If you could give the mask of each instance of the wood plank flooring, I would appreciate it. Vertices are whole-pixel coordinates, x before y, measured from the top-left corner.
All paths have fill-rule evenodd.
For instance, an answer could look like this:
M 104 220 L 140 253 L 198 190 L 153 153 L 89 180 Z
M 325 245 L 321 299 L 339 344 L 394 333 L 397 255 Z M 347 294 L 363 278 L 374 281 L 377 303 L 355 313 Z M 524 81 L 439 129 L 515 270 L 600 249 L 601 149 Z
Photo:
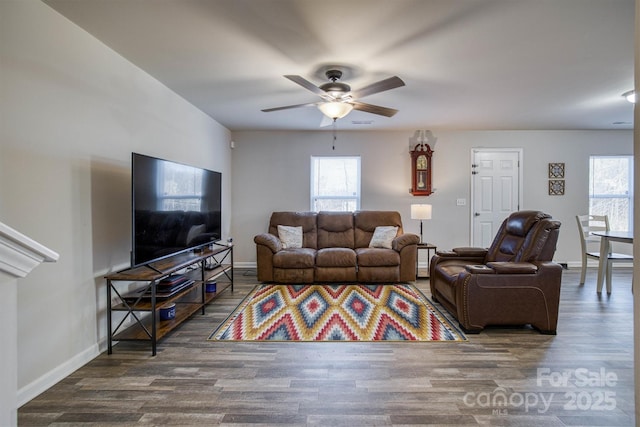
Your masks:
M 207 307 L 206 315 L 197 314 L 159 343 L 157 357 L 151 357 L 149 346 L 136 343 L 119 343 L 111 355 L 103 354 L 18 410 L 20 426 L 105 425 L 242 425 L 335 426 L 412 425 L 463 426 L 482 425 L 521 426 L 634 426 L 633 351 L 633 324 L 630 268 L 615 269 L 613 294 L 598 296 L 595 291 L 596 270 L 590 268 L 585 286 L 579 286 L 579 269 L 564 270 L 558 336 L 542 335 L 529 328 L 490 328 L 478 335 L 468 335 L 468 342 L 396 343 L 244 343 L 206 341 L 209 336 L 257 282 L 252 270 L 236 270 L 235 292 L 229 290 Z M 427 279 L 416 283 L 429 296 Z

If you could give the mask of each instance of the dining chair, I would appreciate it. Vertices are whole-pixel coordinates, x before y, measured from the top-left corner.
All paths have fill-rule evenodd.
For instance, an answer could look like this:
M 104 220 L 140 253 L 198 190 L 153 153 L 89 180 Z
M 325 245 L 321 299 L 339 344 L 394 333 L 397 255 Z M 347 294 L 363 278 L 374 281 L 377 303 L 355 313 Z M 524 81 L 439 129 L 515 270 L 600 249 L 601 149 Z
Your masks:
M 580 285 L 584 284 L 585 280 L 587 264 L 587 259 L 590 258 L 599 260 L 601 256 L 599 251 L 600 243 L 600 237 L 592 235 L 591 232 L 604 231 L 610 231 L 609 223 L 607 215 L 577 215 L 576 218 L 579 231 L 581 245 L 582 259 Z M 610 251 L 607 255 L 606 270 L 606 279 L 607 293 L 611 292 L 612 263 L 617 262 L 633 262 L 633 256 L 625 254 Z M 590 251 L 589 246 L 596 246 L 598 249 Z

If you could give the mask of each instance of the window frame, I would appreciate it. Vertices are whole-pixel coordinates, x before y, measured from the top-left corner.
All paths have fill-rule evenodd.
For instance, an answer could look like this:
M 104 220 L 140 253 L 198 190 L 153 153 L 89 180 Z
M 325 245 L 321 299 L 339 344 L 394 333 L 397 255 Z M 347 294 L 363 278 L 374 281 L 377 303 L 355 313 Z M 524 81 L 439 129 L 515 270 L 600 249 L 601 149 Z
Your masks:
M 590 155 L 589 158 L 588 206 L 589 214 L 594 215 L 608 215 L 610 224 L 613 216 L 609 212 L 593 211 L 594 200 L 619 199 L 626 199 L 628 208 L 626 230 L 620 229 L 614 231 L 629 231 L 633 230 L 633 222 L 634 208 L 633 204 L 634 194 L 634 155 Z M 627 186 L 628 190 L 626 194 L 608 193 L 595 193 L 594 188 L 594 163 L 600 159 L 626 159 L 628 168 L 627 173 L 628 179 Z M 612 229 L 620 228 L 613 226 Z
M 355 210 L 359 210 L 361 205 L 361 156 L 357 155 L 344 155 L 340 156 L 311 156 L 310 161 L 310 210 L 317 212 L 316 207 L 316 200 L 355 200 Z M 326 196 L 319 195 L 316 193 L 317 183 L 316 179 L 318 162 L 328 159 L 351 159 L 356 160 L 356 195 L 350 195 L 338 196 L 334 195 Z

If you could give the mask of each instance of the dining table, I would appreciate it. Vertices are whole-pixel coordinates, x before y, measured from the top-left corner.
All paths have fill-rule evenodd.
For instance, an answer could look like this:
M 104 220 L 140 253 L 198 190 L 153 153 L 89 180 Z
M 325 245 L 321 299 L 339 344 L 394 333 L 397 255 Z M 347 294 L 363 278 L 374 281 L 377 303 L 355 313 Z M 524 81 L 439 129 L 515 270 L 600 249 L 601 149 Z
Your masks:
M 594 231 L 590 233 L 601 238 L 600 247 L 600 252 L 597 281 L 597 292 L 601 293 L 603 285 L 604 279 L 606 277 L 608 265 L 608 261 L 607 256 L 602 254 L 607 254 L 610 252 L 611 242 L 619 242 L 633 244 L 633 231 Z M 611 294 L 611 289 L 608 287 L 607 292 Z

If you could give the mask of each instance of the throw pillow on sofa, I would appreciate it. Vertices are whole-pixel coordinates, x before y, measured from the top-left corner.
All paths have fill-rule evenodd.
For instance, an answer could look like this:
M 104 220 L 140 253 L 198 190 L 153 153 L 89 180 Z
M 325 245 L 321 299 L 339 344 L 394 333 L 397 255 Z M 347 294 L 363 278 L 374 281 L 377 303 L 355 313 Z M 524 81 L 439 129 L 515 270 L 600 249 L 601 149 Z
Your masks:
M 300 226 L 295 227 L 279 225 L 277 226 L 279 238 L 282 243 L 284 248 L 302 248 L 303 238 L 302 227 Z
M 392 240 L 396 237 L 398 230 L 398 226 L 377 226 L 370 242 L 369 247 L 374 248 L 385 248 L 392 249 Z

